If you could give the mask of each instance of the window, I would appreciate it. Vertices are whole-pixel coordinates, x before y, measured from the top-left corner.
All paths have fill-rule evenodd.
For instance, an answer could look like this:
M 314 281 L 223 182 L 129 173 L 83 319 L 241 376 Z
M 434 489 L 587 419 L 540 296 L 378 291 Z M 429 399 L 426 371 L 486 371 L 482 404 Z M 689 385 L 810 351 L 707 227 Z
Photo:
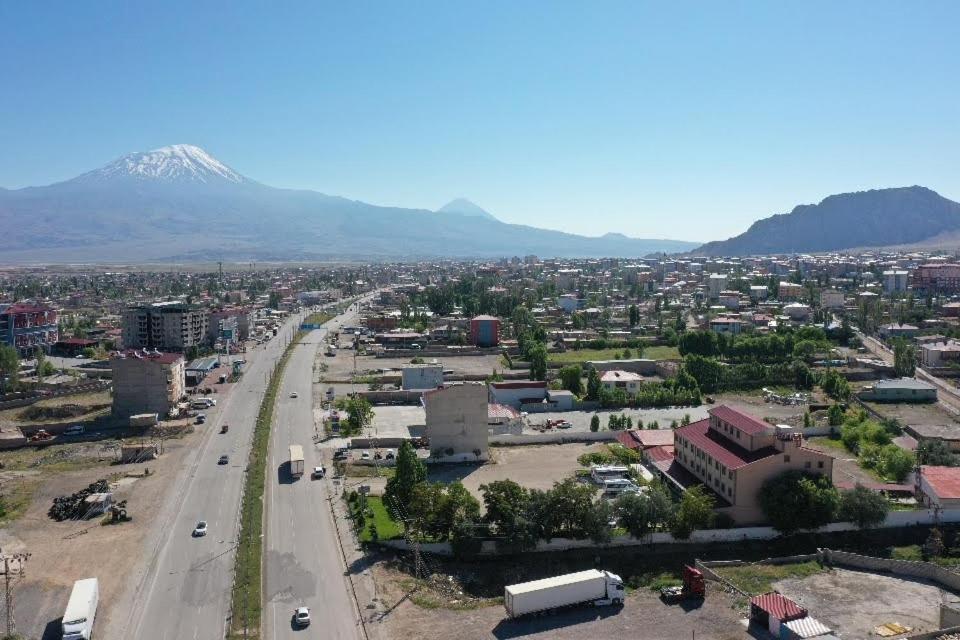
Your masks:
M 784 460 L 784 463 L 789 463 L 790 461 L 790 457 L 789 455 L 785 455 L 783 456 Z
M 740 439 L 740 432 L 741 431 L 737 430 L 735 432 L 736 439 Z
M 824 467 L 824 462 L 822 461 L 818 461 L 817 466 L 818 464 L 818 469 L 823 469 Z

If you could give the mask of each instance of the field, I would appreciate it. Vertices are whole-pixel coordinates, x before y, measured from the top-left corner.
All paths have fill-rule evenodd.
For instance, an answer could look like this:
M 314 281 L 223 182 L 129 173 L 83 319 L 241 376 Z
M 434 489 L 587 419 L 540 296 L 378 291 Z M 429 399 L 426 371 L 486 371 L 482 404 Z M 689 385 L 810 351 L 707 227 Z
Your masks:
M 764 564 L 756 564 L 714 568 L 715 572 L 725 578 L 745 592 L 756 595 L 773 591 L 773 584 L 777 581 L 792 578 L 801 579 L 826 571 L 816 560 L 806 562 L 780 565 Z
M 605 349 L 592 349 L 570 350 L 560 353 L 549 354 L 549 361 L 554 363 L 563 364 L 580 363 L 595 360 L 614 360 L 623 355 L 625 348 L 609 348 Z M 643 349 L 641 357 L 656 360 L 680 359 L 680 355 L 676 347 L 664 346 L 651 346 Z M 637 349 L 630 349 L 632 354 L 635 358 Z
M 358 537 L 361 542 L 370 542 L 372 539 L 370 528 L 370 523 L 373 522 L 376 527 L 378 539 L 385 540 L 400 538 L 403 534 L 403 528 L 401 524 L 391 519 L 380 497 L 372 496 L 368 496 L 366 501 L 368 511 L 372 513 L 372 521 L 368 513 L 362 529 L 359 533 Z

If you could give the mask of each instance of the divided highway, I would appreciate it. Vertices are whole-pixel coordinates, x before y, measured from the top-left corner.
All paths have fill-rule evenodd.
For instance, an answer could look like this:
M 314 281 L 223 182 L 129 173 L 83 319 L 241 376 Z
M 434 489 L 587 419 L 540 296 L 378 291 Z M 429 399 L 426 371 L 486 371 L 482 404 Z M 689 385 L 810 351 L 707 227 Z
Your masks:
M 217 639 L 224 636 L 229 610 L 236 542 L 238 537 L 240 501 L 254 423 L 271 372 L 302 318 L 300 314 L 287 322 L 277 336 L 260 349 L 251 350 L 244 356 L 248 363 L 241 379 L 211 415 L 194 450 L 187 455 L 159 519 L 160 523 L 149 541 L 155 550 L 142 576 L 135 577 L 132 592 L 123 599 L 129 601 L 129 615 L 118 612 L 114 617 L 115 622 L 103 637 L 161 640 Z M 200 519 L 208 522 L 208 534 L 203 537 L 192 537 L 191 532 Z M 296 378 L 297 368 L 288 366 L 286 381 Z M 219 465 L 217 461 L 223 453 L 229 456 L 229 465 Z M 228 433 L 220 434 L 222 424 L 230 424 Z M 307 363 L 305 380 L 310 381 L 310 367 Z M 310 395 L 308 386 L 303 394 L 308 404 Z M 296 352 L 305 351 L 310 347 L 298 347 Z M 275 419 L 274 428 L 283 423 Z

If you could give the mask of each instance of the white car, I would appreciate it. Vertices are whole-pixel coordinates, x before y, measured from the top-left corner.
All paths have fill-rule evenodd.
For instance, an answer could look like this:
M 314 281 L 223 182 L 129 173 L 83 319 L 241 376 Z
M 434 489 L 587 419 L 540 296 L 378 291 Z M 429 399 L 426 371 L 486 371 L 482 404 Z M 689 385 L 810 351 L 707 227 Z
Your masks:
M 204 537 L 207 533 L 208 527 L 206 521 L 199 521 L 193 531 L 192 534 L 193 537 Z
M 365 451 L 361 453 L 360 458 L 362 460 L 370 460 L 371 458 L 371 454 L 367 451 Z
M 325 475 L 325 471 L 322 466 L 318 466 L 313 468 L 313 470 L 311 474 L 311 478 L 316 479 L 322 479 Z
M 309 608 L 302 606 L 294 609 L 293 620 L 294 624 L 298 627 L 306 627 L 311 623 Z
M 298 393 L 296 392 L 291 392 L 289 397 L 292 398 L 298 398 Z

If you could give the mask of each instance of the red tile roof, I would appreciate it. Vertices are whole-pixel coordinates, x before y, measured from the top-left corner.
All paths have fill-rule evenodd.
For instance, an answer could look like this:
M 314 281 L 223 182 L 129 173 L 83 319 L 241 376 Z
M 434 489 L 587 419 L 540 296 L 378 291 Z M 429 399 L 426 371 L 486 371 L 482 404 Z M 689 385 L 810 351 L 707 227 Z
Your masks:
M 635 432 L 635 437 L 639 440 L 643 447 L 664 446 L 672 446 L 674 443 L 674 430 L 662 428 L 660 429 L 648 429 Z
M 662 462 L 672 462 L 674 458 L 673 447 L 655 446 L 645 450 L 645 454 L 650 461 L 655 463 Z
M 939 499 L 956 499 L 960 498 L 960 468 L 955 467 L 937 466 L 926 466 L 921 466 L 921 476 L 936 494 Z
M 53 308 L 46 305 L 25 303 L 13 303 L 1 311 L 8 314 L 21 313 L 36 313 L 53 311 Z
M 768 593 L 753 597 L 750 604 L 764 611 L 783 622 L 803 618 L 807 616 L 807 610 L 801 607 L 788 598 L 778 593 Z
M 636 436 L 635 431 L 623 431 L 616 434 L 617 441 L 624 446 L 630 449 L 638 449 L 641 445 Z
M 737 469 L 756 461 L 778 453 L 774 447 L 767 447 L 754 451 L 750 451 L 735 444 L 722 435 L 709 428 L 710 420 L 706 419 L 675 429 L 675 433 L 683 437 L 696 447 L 704 451 L 713 458 L 729 469 Z
M 488 406 L 488 419 L 500 418 L 513 419 L 520 417 L 520 413 L 510 406 L 497 403 L 490 403 Z
M 734 426 L 747 434 L 752 435 L 765 432 L 771 428 L 770 425 L 750 415 L 725 405 L 721 405 L 708 410 L 709 414 Z

